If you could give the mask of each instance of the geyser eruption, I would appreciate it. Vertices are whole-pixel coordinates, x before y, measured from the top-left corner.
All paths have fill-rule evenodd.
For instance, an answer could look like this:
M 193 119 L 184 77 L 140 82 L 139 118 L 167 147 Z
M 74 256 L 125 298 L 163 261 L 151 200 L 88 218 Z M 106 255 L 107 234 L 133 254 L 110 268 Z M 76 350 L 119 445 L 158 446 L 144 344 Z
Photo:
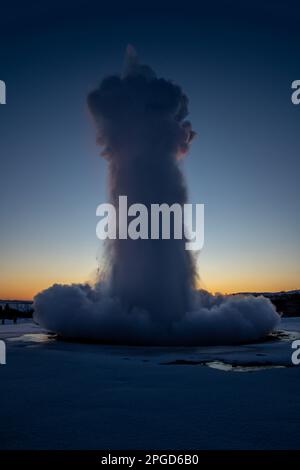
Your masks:
M 123 78 L 113 76 L 103 80 L 99 88 L 89 95 L 88 104 L 96 123 L 98 132 L 98 140 L 103 148 L 103 154 L 108 161 L 110 201 L 118 209 L 119 196 L 126 195 L 128 204 L 144 204 L 150 210 L 151 204 L 166 204 L 170 206 L 175 203 L 182 205 L 187 202 L 186 190 L 181 171 L 178 166 L 178 159 L 185 154 L 194 135 L 189 122 L 184 120 L 188 113 L 186 96 L 182 92 L 179 87 L 163 79 L 157 79 L 150 68 L 139 64 L 133 48 L 129 46 L 126 57 Z M 144 309 L 161 323 L 180 318 L 189 310 L 190 291 L 195 275 L 190 252 L 185 249 L 185 239 L 171 239 L 167 240 L 137 239 L 139 240 L 119 239 L 111 241 L 109 249 L 109 270 L 108 279 L 111 295 L 116 296 L 127 310 L 136 307 Z M 151 232 L 151 219 L 148 223 Z
M 134 240 L 118 238 L 106 244 L 106 270 L 97 284 L 93 288 L 88 285 L 55 285 L 37 295 L 35 299 L 35 318 L 44 327 L 66 338 L 85 339 L 128 344 L 192 345 L 237 343 L 256 340 L 270 332 L 279 321 L 279 316 L 269 300 L 263 297 L 215 296 L 203 291 L 196 291 L 194 263 L 190 252 L 185 249 L 185 239 L 174 239 L 140 239 Z M 103 80 L 99 87 L 88 96 L 88 105 L 96 124 L 98 141 L 103 148 L 102 155 L 108 160 L 110 201 L 117 209 L 119 196 L 127 195 L 129 205 L 139 203 L 148 207 L 152 204 L 185 204 L 187 200 L 186 187 L 179 165 L 179 160 L 188 152 L 190 144 L 195 134 L 186 118 L 188 114 L 188 99 L 178 86 L 169 81 L 157 78 L 150 67 L 140 64 L 133 48 L 128 46 L 122 76 L 112 76 Z

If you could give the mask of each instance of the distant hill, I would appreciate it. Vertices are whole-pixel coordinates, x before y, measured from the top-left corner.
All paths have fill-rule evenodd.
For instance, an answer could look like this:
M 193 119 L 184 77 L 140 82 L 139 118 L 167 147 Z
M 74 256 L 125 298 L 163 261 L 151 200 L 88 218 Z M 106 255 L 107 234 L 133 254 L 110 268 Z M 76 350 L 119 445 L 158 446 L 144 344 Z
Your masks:
M 32 310 L 33 305 L 33 301 L 21 300 L 10 300 L 0 299 L 0 307 L 3 309 L 7 308 L 16 310 L 22 312 L 26 312 Z
M 275 292 L 244 292 L 233 294 L 234 295 L 244 295 L 263 296 L 270 299 L 276 308 L 277 311 L 284 316 L 289 317 L 300 316 L 300 289 L 296 290 Z M 0 300 L 0 310 L 2 310 L 2 316 L 4 316 L 4 310 L 7 303 L 10 311 L 17 311 L 19 317 L 28 316 L 28 314 L 32 315 L 33 309 L 33 301 L 11 300 Z

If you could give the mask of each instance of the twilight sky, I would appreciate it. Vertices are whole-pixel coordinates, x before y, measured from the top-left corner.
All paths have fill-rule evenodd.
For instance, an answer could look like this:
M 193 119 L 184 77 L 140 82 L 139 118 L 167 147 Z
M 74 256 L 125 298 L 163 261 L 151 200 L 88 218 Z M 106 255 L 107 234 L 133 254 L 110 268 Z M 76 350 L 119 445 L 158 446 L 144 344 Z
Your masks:
M 30 298 L 40 290 L 55 282 L 79 282 L 94 278 L 102 246 L 95 233 L 97 219 L 95 213 L 98 204 L 106 201 L 106 162 L 100 158 L 85 102 L 87 94 L 105 75 L 120 72 L 126 44 L 134 43 L 143 62 L 152 66 L 159 76 L 172 79 L 183 87 L 190 100 L 190 118 L 198 137 L 183 165 L 188 185 L 190 202 L 205 204 L 205 246 L 198 260 L 202 287 L 214 291 L 285 290 L 299 288 L 300 270 L 299 235 L 300 107 L 291 103 L 291 82 L 300 78 L 299 46 L 300 42 L 300 9 L 296 2 L 254 1 L 247 6 L 237 1 L 218 1 L 211 8 L 204 2 L 153 2 L 141 8 L 142 2 L 121 2 L 106 6 L 104 2 L 47 0 L 43 3 L 30 1 L 25 4 L 15 1 L 1 7 L 0 28 L 0 79 L 5 80 L 7 88 L 7 105 L 0 105 L 0 298 Z

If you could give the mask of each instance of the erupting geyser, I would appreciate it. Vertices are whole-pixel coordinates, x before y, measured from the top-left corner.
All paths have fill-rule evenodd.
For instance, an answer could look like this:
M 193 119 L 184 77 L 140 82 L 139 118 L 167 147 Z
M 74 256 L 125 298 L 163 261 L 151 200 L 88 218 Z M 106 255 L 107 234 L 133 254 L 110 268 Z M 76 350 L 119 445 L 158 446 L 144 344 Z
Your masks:
M 130 344 L 191 345 L 237 343 L 256 340 L 270 332 L 278 323 L 279 317 L 268 298 L 214 295 L 194 289 L 196 276 L 192 255 L 185 248 L 185 239 L 142 239 L 134 240 L 117 238 L 106 243 L 106 269 L 100 280 L 93 288 L 88 285 L 55 285 L 37 295 L 35 299 L 35 319 L 44 327 L 64 337 Z M 186 118 L 188 114 L 188 99 L 178 86 L 169 81 L 157 78 L 154 72 L 147 66 L 139 64 L 135 51 L 129 45 L 122 75 L 109 77 L 103 80 L 99 87 L 88 96 L 88 105 L 96 124 L 99 144 L 103 147 L 102 155 L 108 160 L 110 201 L 116 206 L 119 196 L 127 195 L 129 205 L 139 203 L 148 207 L 152 204 L 185 204 L 187 200 L 186 187 L 178 162 L 187 152 L 195 134 Z

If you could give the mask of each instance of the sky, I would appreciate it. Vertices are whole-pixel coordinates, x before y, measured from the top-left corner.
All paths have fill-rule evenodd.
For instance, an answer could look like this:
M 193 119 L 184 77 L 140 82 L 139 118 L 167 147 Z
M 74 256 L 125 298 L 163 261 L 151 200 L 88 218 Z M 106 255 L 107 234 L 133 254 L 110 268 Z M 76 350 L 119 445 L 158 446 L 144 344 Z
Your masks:
M 107 200 L 107 164 L 95 143 L 94 130 L 86 106 L 86 96 L 104 77 L 121 69 L 126 46 L 129 42 L 135 46 L 143 62 L 148 64 L 162 77 L 171 79 L 182 86 L 190 101 L 190 119 L 198 135 L 188 156 L 182 163 L 191 202 L 205 204 L 205 245 L 198 259 L 199 285 L 213 292 L 268 291 L 299 289 L 300 260 L 299 249 L 300 222 L 299 217 L 299 195 L 300 107 L 291 103 L 291 82 L 300 78 L 299 45 L 299 7 L 296 2 L 260 2 L 216 1 L 212 7 L 201 1 L 186 4 L 173 2 L 124 2 L 107 6 L 104 2 L 47 0 L 43 4 L 31 1 L 24 3 L 13 1 L 1 7 L 0 28 L 0 79 L 6 81 L 7 104 L 0 107 L 0 298 L 11 299 L 15 298 L 30 299 L 38 292 L 54 283 L 82 282 L 95 279 L 97 267 L 101 260 L 101 243 L 96 236 L 96 207 Z

